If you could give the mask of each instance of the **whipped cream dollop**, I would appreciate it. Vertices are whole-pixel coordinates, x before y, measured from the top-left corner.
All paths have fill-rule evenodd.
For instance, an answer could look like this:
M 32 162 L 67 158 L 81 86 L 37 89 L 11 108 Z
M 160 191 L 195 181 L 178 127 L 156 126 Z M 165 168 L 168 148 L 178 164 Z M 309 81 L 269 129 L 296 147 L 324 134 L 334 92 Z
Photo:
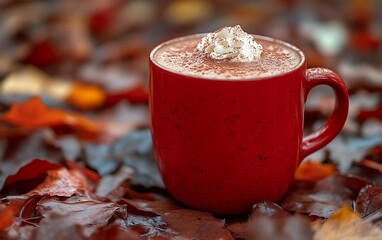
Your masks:
M 214 32 L 207 34 L 207 36 L 203 37 L 197 46 L 197 50 L 205 53 L 212 58 L 217 60 L 228 59 L 231 61 L 240 62 L 251 62 L 256 61 L 260 58 L 262 51 L 262 46 L 256 42 L 253 36 L 243 31 L 239 25 L 232 27 L 225 27 Z

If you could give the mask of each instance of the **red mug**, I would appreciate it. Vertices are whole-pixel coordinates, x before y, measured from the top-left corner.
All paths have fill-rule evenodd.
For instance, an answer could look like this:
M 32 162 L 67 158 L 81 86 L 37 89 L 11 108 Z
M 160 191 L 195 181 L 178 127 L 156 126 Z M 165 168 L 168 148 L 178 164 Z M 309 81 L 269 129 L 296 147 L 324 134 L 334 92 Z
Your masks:
M 162 43 L 150 53 L 150 90 L 149 99 L 152 139 L 155 156 L 161 174 L 167 189 L 177 200 L 190 207 L 223 215 L 236 215 L 249 213 L 253 204 L 264 199 L 276 202 L 284 195 L 292 181 L 297 167 L 306 156 L 328 144 L 341 130 L 346 120 L 348 109 L 348 93 L 343 80 L 335 73 L 327 69 L 319 68 L 307 69 L 304 55 L 301 50 L 287 43 L 267 37 L 253 35 L 257 39 L 281 44 L 295 51 L 301 57 L 298 65 L 284 73 L 266 77 L 257 77 L 233 80 L 191 76 L 172 71 L 160 65 L 154 58 L 155 53 L 164 46 L 189 39 L 200 38 L 204 35 L 191 35 Z M 304 104 L 311 89 L 321 84 L 330 86 L 334 90 L 336 101 L 334 111 L 326 123 L 316 132 L 303 137 Z

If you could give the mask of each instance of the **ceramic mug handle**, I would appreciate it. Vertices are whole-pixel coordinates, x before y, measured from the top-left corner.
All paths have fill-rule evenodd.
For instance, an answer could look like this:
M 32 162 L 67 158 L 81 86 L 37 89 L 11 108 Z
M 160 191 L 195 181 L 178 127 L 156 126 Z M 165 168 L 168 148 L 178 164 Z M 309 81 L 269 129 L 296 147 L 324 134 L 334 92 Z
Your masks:
M 333 112 L 325 124 L 315 132 L 308 135 L 303 138 L 301 151 L 300 156 L 300 162 L 308 155 L 318 150 L 323 147 L 327 144 L 334 138 L 338 135 L 342 128 L 345 123 L 347 117 L 349 104 L 347 88 L 344 82 L 339 75 L 330 70 L 322 68 L 314 68 L 306 70 L 306 84 L 305 88 L 304 101 L 306 101 L 308 95 L 312 88 L 318 85 L 327 85 L 331 87 L 334 91 L 336 99 L 335 106 Z

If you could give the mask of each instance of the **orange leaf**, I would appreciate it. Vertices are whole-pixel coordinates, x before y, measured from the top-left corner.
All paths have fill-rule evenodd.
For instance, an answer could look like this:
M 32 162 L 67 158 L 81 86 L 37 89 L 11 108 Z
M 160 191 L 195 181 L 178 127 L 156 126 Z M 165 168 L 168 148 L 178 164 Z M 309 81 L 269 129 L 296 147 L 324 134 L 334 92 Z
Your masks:
M 77 83 L 75 83 L 67 99 L 68 102 L 77 108 L 82 110 L 91 109 L 99 107 L 104 104 L 105 98 L 106 98 L 105 94 L 102 89 L 97 86 L 93 85 Z
M 58 109 L 49 108 L 43 104 L 39 97 L 32 97 L 26 102 L 21 104 L 17 103 L 14 103 L 9 110 L 9 111 L 4 114 L 0 118 L 14 125 L 23 127 L 34 128 L 51 127 L 68 126 L 78 130 L 92 132 L 97 132 L 100 130 L 100 126 L 81 116 L 76 114 L 68 113 Z
M 0 220 L 1 218 L 0 225 L 0 231 L 2 231 L 6 229 L 7 228 L 12 225 L 13 221 L 13 212 L 11 208 L 6 206 L 0 205 Z
M 336 169 L 334 165 L 332 164 L 326 164 L 311 162 L 303 162 L 298 168 L 295 174 L 295 179 L 301 181 L 307 181 L 314 182 L 332 175 L 336 173 Z

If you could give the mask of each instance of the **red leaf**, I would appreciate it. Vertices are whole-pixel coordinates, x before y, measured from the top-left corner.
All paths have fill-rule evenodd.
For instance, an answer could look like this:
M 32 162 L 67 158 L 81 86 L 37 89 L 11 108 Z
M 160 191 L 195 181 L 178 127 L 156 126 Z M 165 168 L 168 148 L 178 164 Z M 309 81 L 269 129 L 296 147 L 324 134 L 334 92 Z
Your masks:
M 26 165 L 20 168 L 16 174 L 11 175 L 6 178 L 3 188 L 0 193 L 7 192 L 10 190 L 14 191 L 15 190 L 20 193 L 23 193 L 31 189 L 39 183 L 45 178 L 47 171 L 56 169 L 62 166 L 49 162 L 45 160 L 35 159 Z M 14 188 L 17 183 L 17 189 Z
M 372 110 L 361 110 L 356 117 L 357 121 L 361 122 L 361 123 L 367 120 L 367 119 L 374 118 L 381 120 L 382 120 L 382 104 L 380 104 L 376 109 Z
M 140 103 L 147 104 L 148 102 L 148 91 L 146 88 L 142 87 L 138 87 L 124 92 L 119 92 L 109 93 L 106 98 L 105 105 L 108 106 L 113 105 L 124 99 L 126 99 L 131 103 L 136 104 Z
M 58 63 L 60 56 L 59 58 L 59 53 L 56 46 L 50 41 L 48 40 L 44 40 L 46 41 L 39 42 L 32 46 L 32 48 L 29 53 L 23 61 L 25 63 L 34 65 L 38 67 L 45 67 Z
M 84 194 L 88 191 L 91 191 L 91 187 L 81 173 L 75 170 L 68 170 L 65 168 L 61 168 L 48 171 L 48 175 L 44 182 L 31 191 L 26 194 L 29 196 L 40 195 L 40 196 L 44 195 L 65 197 L 69 197 L 80 194 Z
M 96 35 L 100 35 L 104 34 L 111 25 L 114 22 L 112 21 L 116 15 L 118 9 L 116 5 L 112 2 L 109 2 L 109 3 L 101 8 L 95 9 L 89 16 L 88 22 L 90 31 L 94 34 Z

